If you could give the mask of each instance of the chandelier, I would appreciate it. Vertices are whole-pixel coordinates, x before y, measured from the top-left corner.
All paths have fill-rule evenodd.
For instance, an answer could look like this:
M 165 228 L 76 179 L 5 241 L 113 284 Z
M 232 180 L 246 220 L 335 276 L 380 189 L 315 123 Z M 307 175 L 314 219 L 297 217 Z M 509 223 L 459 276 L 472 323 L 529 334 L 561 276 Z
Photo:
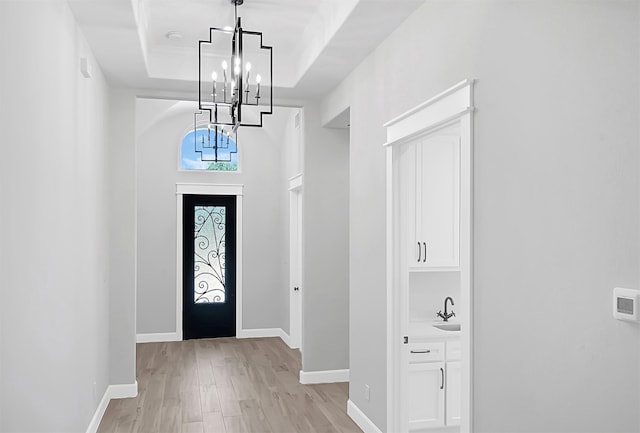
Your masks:
M 263 45 L 262 32 L 243 30 L 237 8 L 243 4 L 245 0 L 229 0 L 234 7 L 235 27 L 209 28 L 209 40 L 199 40 L 198 110 L 194 113 L 194 146 L 202 161 L 224 162 L 230 160 L 231 154 L 237 152 L 237 146 L 233 152 L 229 147 L 230 136 L 235 135 L 233 141 L 237 143 L 237 131 L 240 126 L 255 127 L 262 127 L 264 116 L 273 114 L 273 84 L 272 47 Z

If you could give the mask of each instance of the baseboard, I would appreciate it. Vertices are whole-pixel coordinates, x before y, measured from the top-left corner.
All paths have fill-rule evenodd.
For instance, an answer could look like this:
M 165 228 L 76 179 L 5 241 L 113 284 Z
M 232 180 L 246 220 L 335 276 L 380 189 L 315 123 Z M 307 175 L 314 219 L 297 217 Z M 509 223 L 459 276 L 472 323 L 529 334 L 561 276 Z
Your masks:
M 109 393 L 109 388 L 107 388 L 94 414 L 86 431 L 88 433 L 96 433 L 98 429 L 99 425 L 106 410 L 110 400 Z
M 349 369 L 344 369 L 342 370 L 332 370 L 318 371 L 308 372 L 300 371 L 300 384 L 317 384 L 324 383 L 349 382 Z
M 283 342 L 291 349 L 298 349 L 298 347 L 294 346 L 291 341 L 290 335 L 286 333 L 283 329 L 279 329 L 279 335 Z
M 112 385 L 108 386 L 94 414 L 86 431 L 88 433 L 96 433 L 110 401 L 113 399 L 127 398 L 136 397 L 138 392 L 138 386 L 137 381 L 133 384 L 126 384 Z
M 347 413 L 354 422 L 361 428 L 364 433 L 383 433 L 361 410 L 349 399 L 347 403 Z
M 236 337 L 240 339 L 251 338 L 258 338 L 279 337 L 291 348 L 295 348 L 290 345 L 290 337 L 280 328 L 263 328 L 261 329 L 244 329 L 237 332 Z M 147 334 L 136 334 L 136 343 L 165 342 L 181 341 L 182 340 L 177 333 L 151 333 Z
M 242 339 L 247 338 L 256 338 L 277 337 L 281 337 L 282 328 L 265 328 L 263 329 L 243 329 L 236 332 L 236 338 Z
M 138 392 L 138 384 L 136 380 L 134 384 L 126 384 L 110 385 L 107 390 L 109 394 L 110 399 L 115 399 L 132 398 L 137 396 Z
M 159 333 L 137 334 L 136 337 L 136 342 L 139 343 L 164 342 L 169 342 L 180 341 L 182 340 L 176 332 L 171 333 Z

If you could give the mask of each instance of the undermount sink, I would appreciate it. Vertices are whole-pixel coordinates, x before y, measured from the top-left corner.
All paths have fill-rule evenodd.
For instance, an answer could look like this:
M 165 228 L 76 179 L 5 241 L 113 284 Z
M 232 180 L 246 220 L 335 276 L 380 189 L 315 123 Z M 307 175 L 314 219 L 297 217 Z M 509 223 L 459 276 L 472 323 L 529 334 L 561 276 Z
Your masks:
M 461 327 L 460 328 L 460 323 L 446 323 L 442 322 L 444 323 L 434 323 L 432 326 L 438 329 L 445 331 L 460 331 Z

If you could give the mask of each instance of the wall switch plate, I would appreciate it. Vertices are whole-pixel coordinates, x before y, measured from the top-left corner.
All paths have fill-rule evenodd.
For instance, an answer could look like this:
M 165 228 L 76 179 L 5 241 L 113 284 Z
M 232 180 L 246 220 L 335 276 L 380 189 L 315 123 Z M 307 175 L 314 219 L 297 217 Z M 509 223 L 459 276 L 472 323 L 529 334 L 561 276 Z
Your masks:
M 365 384 L 364 389 L 364 396 L 366 400 L 366 401 L 370 401 L 370 386 Z
M 636 321 L 640 321 L 640 291 L 634 289 L 622 288 L 616 287 L 613 291 L 613 315 L 615 319 L 619 320 Z

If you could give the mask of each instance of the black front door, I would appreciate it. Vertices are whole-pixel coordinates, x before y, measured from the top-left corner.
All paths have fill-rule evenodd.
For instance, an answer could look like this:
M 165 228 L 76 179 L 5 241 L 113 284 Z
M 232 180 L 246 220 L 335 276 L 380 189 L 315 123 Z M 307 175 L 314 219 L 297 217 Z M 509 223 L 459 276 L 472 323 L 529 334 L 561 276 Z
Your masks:
M 236 250 L 236 196 L 183 195 L 183 333 L 184 339 L 206 338 L 235 336 L 235 314 L 236 310 L 235 295 Z

